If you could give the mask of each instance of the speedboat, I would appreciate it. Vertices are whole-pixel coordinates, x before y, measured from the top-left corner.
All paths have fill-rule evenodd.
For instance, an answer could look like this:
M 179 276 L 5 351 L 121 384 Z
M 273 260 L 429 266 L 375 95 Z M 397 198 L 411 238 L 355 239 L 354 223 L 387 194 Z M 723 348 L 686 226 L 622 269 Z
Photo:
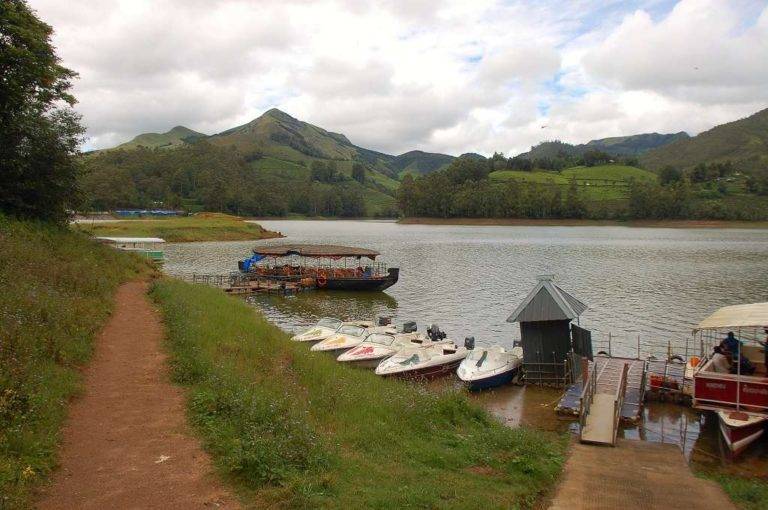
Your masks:
M 319 342 L 338 332 L 341 327 L 345 325 L 357 325 L 361 327 L 369 327 L 374 324 L 370 321 L 357 321 L 343 322 L 340 320 L 332 318 L 321 318 L 315 325 L 304 331 L 292 337 L 291 340 L 298 342 Z
M 428 378 L 435 377 L 453 372 L 470 351 L 464 346 L 459 346 L 451 341 L 440 341 L 419 346 L 403 348 L 392 356 L 383 360 L 376 368 L 375 373 L 382 376 L 394 376 L 406 378 Z
M 396 329 L 392 326 L 373 326 L 373 324 L 367 327 L 356 324 L 345 324 L 340 327 L 338 331 L 312 346 L 311 351 L 333 352 L 336 353 L 350 349 L 359 345 L 364 341 L 366 337 L 373 333 L 397 333 Z
M 367 336 L 362 343 L 357 346 L 340 354 L 336 360 L 347 363 L 355 366 L 369 368 L 375 368 L 384 359 L 395 354 L 400 350 L 404 348 L 422 345 L 432 340 L 419 333 L 411 332 L 413 333 L 403 333 L 394 335 L 382 333 L 374 333 Z
M 752 413 L 741 411 L 718 409 L 716 413 L 718 417 L 719 425 L 724 441 L 734 457 L 739 455 L 751 444 L 763 435 L 768 425 L 768 415 L 760 413 Z
M 500 346 L 495 346 L 479 348 L 472 350 L 459 366 L 457 370 L 458 377 L 467 384 L 470 390 L 480 390 L 494 387 L 509 383 L 517 374 L 522 363 L 522 348 L 516 347 L 510 352 Z

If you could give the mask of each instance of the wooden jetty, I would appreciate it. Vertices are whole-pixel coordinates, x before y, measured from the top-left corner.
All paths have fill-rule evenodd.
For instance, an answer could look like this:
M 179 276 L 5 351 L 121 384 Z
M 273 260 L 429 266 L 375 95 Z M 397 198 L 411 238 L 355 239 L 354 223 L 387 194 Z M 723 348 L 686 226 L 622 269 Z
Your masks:
M 558 413 L 579 416 L 581 428 L 580 438 L 582 442 L 598 444 L 615 444 L 619 423 L 624 422 L 635 423 L 640 419 L 646 384 L 646 362 L 638 359 L 598 356 L 585 367 L 586 372 L 580 380 L 567 388 L 557 408 Z
M 199 274 L 195 273 L 190 278 L 193 283 L 210 285 L 221 289 L 226 293 L 236 295 L 246 295 L 260 293 L 270 294 L 289 295 L 295 294 L 307 288 L 299 281 L 293 281 L 262 277 L 245 276 L 237 273 L 227 274 Z

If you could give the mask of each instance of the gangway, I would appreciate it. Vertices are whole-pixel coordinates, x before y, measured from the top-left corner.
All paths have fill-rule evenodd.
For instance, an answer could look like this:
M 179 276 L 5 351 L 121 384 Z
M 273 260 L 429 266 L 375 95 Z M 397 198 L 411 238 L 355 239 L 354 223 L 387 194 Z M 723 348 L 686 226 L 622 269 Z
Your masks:
M 587 376 L 583 386 L 579 401 L 580 441 L 584 443 L 615 445 L 620 422 L 622 418 L 629 419 L 639 416 L 643 396 L 645 372 L 645 362 L 638 360 L 598 356 L 589 367 Z

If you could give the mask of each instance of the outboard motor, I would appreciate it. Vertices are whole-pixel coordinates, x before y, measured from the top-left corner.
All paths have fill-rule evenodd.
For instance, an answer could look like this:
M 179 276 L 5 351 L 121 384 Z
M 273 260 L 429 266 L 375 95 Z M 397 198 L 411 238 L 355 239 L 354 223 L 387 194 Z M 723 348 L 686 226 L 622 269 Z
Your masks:
M 470 336 L 465 338 L 465 340 L 464 345 L 467 350 L 473 350 L 475 346 L 475 340 L 474 336 Z
M 412 321 L 408 321 L 403 324 L 402 331 L 404 333 L 412 333 L 417 331 L 417 326 L 416 322 Z
M 432 324 L 427 331 L 428 336 L 431 340 L 436 342 L 446 338 L 446 333 L 442 332 L 437 324 Z
M 380 316 L 378 319 L 378 326 L 386 326 L 391 325 L 392 321 L 391 317 Z

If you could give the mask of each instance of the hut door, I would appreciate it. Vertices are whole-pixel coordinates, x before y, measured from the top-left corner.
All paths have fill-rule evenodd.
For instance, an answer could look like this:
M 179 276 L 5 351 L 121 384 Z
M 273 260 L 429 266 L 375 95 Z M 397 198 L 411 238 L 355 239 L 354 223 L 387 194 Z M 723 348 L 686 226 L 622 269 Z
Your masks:
M 585 357 L 591 361 L 593 360 L 593 355 L 591 337 L 591 331 L 582 328 L 574 324 L 571 324 L 572 339 L 573 351 L 580 356 Z

